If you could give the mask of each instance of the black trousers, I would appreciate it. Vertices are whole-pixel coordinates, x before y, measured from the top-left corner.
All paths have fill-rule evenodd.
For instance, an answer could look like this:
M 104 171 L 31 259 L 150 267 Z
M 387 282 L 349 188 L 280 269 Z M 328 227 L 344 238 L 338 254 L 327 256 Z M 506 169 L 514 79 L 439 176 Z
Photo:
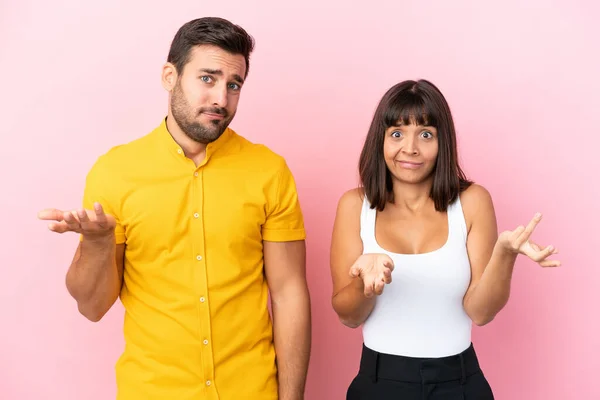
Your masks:
M 392 355 L 375 352 L 363 345 L 359 372 L 348 389 L 346 400 L 493 400 L 494 396 L 490 386 L 480 367 L 473 345 L 458 355 L 440 358 L 415 358 Z

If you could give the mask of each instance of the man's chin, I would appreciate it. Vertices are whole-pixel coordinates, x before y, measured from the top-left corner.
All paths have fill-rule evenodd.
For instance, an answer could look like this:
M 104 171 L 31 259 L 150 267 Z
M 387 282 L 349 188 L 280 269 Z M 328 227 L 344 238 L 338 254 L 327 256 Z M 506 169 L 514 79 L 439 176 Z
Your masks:
M 220 129 L 219 131 L 215 131 L 209 133 L 205 131 L 203 135 L 189 134 L 188 135 L 191 139 L 199 143 L 206 144 L 207 144 L 211 143 L 215 141 L 223 134 L 224 130 L 221 133 Z

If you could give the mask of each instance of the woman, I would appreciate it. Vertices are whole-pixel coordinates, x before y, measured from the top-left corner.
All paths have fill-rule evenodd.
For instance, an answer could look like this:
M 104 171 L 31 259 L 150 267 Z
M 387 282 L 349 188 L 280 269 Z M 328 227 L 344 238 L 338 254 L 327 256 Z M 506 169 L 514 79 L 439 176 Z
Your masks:
M 331 270 L 333 282 L 333 307 L 342 322 L 352 328 L 363 325 L 363 346 L 359 372 L 348 389 L 347 400 L 426 399 L 470 399 L 482 400 L 493 399 L 493 393 L 480 367 L 471 342 L 472 322 L 480 326 L 489 323 L 508 301 L 513 267 L 518 254 L 523 254 L 544 267 L 560 266 L 559 262 L 547 258 L 557 252 L 552 246 L 542 248 L 528 239 L 542 216 L 538 214 L 525 226 L 498 234 L 492 199 L 486 189 L 468 180 L 459 166 L 454 124 L 448 104 L 440 91 L 427 80 L 401 82 L 393 87 L 382 97 L 374 116 L 360 157 L 359 168 L 362 187 L 346 192 L 340 199 L 334 224 L 331 248 Z

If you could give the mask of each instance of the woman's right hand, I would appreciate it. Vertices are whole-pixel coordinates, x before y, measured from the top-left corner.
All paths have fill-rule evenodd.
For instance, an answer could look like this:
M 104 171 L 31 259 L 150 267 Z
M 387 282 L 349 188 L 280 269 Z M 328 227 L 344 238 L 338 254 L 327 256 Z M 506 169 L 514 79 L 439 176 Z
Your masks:
M 381 295 L 384 289 L 385 284 L 392 283 L 392 272 L 394 268 L 394 264 L 391 258 L 385 254 L 362 254 L 355 262 L 350 269 L 349 275 L 354 278 L 358 277 L 362 279 L 364 286 L 364 295 L 369 298 L 375 295 Z

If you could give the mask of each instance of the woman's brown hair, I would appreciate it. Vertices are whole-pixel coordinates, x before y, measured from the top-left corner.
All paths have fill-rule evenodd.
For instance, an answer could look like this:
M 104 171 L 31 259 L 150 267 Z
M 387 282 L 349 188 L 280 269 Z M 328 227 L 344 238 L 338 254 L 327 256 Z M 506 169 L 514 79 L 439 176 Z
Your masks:
M 438 154 L 433 173 L 433 183 L 430 195 L 437 211 L 446 211 L 449 204 L 456 200 L 460 193 L 470 186 L 472 182 L 467 179 L 458 162 L 456 134 L 451 111 L 445 98 L 439 89 L 428 80 L 408 80 L 395 85 L 387 91 L 380 101 L 373 118 L 359 159 L 359 171 L 361 184 L 372 208 L 382 211 L 386 203 L 394 201 L 391 175 L 384 160 L 383 154 L 384 134 L 389 127 L 413 123 L 420 125 L 436 127 L 438 134 Z

